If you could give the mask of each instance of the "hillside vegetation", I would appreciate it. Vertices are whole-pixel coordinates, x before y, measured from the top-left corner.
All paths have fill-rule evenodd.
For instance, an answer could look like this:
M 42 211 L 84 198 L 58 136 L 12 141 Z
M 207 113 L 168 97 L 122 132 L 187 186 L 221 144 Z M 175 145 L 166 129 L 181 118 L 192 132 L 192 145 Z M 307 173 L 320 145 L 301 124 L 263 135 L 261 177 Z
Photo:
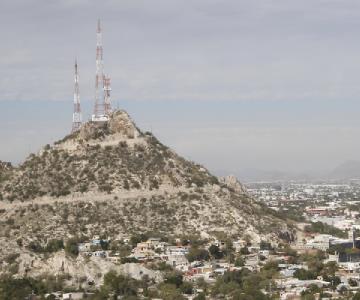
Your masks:
M 13 172 L 11 178 L 4 182 L 1 193 L 4 199 L 10 201 L 24 201 L 47 195 L 53 197 L 65 196 L 75 192 L 84 193 L 91 191 L 110 193 L 115 190 L 144 189 L 157 189 L 162 185 L 177 187 L 181 186 L 188 187 L 195 186 L 200 187 L 218 182 L 217 178 L 211 175 L 205 168 L 184 159 L 162 144 L 153 136 L 149 133 L 144 134 L 138 130 L 125 112 L 119 111 L 113 115 L 113 122 L 99 125 L 91 123 L 84 126 L 81 131 L 58 142 L 52 147 L 48 145 L 37 155 L 33 154 Z M 123 127 L 117 127 L 113 124 L 124 124 Z
M 214 237 L 220 232 L 234 239 L 245 237 L 254 241 L 266 240 L 275 243 L 284 240 L 289 241 L 293 240 L 295 229 L 287 219 L 253 200 L 246 193 L 242 185 L 233 176 L 219 180 L 204 167 L 184 159 L 158 141 L 151 133 L 141 133 L 125 111 L 116 111 L 108 123 L 102 124 L 89 122 L 83 125 L 80 131 L 68 136 L 52 145 L 46 145 L 39 153 L 30 155 L 23 164 L 15 168 L 8 165 L 0 167 L 0 240 L 3 246 L 0 250 L 1 273 L 39 276 L 47 272 L 59 271 L 65 264 L 69 265 L 68 272 L 78 277 L 88 272 L 94 275 L 108 271 L 112 264 L 104 265 L 104 270 L 99 271 L 97 265 L 91 266 L 82 261 L 78 262 L 85 271 L 81 273 L 69 257 L 57 258 L 59 254 L 49 258 L 50 253 L 63 248 L 72 241 L 101 235 L 112 240 L 119 238 L 148 232 L 174 238 L 187 234 L 195 234 L 207 238 Z

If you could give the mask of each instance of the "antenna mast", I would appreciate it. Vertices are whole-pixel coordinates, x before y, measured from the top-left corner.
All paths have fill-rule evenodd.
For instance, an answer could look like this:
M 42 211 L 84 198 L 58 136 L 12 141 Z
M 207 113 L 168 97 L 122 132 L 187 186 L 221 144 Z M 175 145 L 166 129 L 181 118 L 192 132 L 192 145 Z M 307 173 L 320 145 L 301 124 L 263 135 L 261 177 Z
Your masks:
M 104 78 L 103 69 L 103 56 L 102 37 L 102 33 L 101 28 L 100 19 L 98 19 L 97 28 L 97 36 L 96 57 L 96 68 L 95 89 L 95 97 L 94 118 L 98 118 L 105 114 L 104 113 L 104 106 L 100 98 L 101 98 L 101 86 L 103 83 Z
M 111 111 L 111 105 L 110 94 L 111 90 L 110 81 L 110 77 L 104 76 L 104 105 L 105 115 L 110 115 Z
M 96 58 L 96 67 L 95 90 L 95 100 L 94 113 L 92 117 L 92 121 L 98 121 L 102 122 L 107 121 L 111 112 L 110 93 L 111 89 L 110 84 L 110 77 L 106 77 L 104 74 L 103 57 L 102 34 L 101 24 L 99 18 L 97 25 L 97 35 Z
M 82 119 L 80 102 L 79 83 L 79 78 L 77 60 L 75 60 L 75 71 L 74 82 L 75 80 L 74 89 L 74 109 L 73 116 L 72 129 L 72 133 L 73 133 L 79 130 L 82 124 Z

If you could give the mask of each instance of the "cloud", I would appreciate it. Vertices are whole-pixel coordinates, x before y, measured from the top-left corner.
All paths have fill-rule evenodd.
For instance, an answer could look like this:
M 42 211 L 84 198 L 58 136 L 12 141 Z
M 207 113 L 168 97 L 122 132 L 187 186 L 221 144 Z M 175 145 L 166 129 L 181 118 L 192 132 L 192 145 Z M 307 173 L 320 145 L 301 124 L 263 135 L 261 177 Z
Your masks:
M 73 95 L 73 58 L 78 57 L 80 77 L 80 90 L 85 116 L 91 113 L 94 94 L 96 20 L 100 16 L 103 26 L 105 72 L 112 77 L 112 100 L 135 114 L 144 125 L 156 124 L 155 133 L 168 144 L 185 155 L 205 163 L 213 169 L 236 166 L 303 168 L 308 163 L 314 167 L 323 168 L 349 158 L 357 159 L 358 113 L 360 55 L 360 2 L 356 0 L 305 0 L 299 1 L 277 0 L 121 0 L 92 1 L 88 0 L 14 0 L 0 2 L 0 33 L 2 40 L 0 51 L 0 106 L 5 115 L 11 115 L 12 123 L 2 120 L 0 136 L 9 143 L 0 150 L 0 158 L 21 161 L 29 143 L 32 150 L 68 131 Z M 20 128 L 29 128 L 38 133 L 35 138 Z M 54 122 L 53 107 L 59 114 Z
M 69 1 L 18 1 L 3 2 L 1 11 L 0 30 L 4 43 L 0 51 L 0 86 L 2 100 L 64 100 L 72 97 L 72 66 L 75 55 L 79 59 L 81 92 L 84 99 L 92 99 L 93 94 L 95 63 L 95 24 L 98 16 L 103 19 L 105 69 L 113 79 L 113 96 L 117 99 L 146 100 L 162 99 L 175 100 L 262 100 L 266 99 L 287 100 L 354 98 L 358 93 L 357 74 L 360 67 L 359 52 L 359 1 L 268 1 L 202 0 L 187 2 L 178 0 L 128 1 L 104 1 L 100 3 L 85 0 Z
M 182 130 L 172 128 L 161 130 L 161 134 L 166 142 L 190 159 L 204 163 L 208 167 L 213 170 L 226 170 L 238 173 L 247 168 L 258 168 L 266 170 L 280 170 L 293 172 L 310 171 L 328 171 L 348 159 L 357 159 L 360 143 L 353 137 L 360 134 L 360 129 L 351 127 L 333 127 L 329 126 L 315 127 L 292 126 L 286 127 L 254 126 L 238 127 L 216 126 L 216 127 L 199 127 L 194 130 L 187 128 Z M 337 137 L 341 137 L 339 143 Z

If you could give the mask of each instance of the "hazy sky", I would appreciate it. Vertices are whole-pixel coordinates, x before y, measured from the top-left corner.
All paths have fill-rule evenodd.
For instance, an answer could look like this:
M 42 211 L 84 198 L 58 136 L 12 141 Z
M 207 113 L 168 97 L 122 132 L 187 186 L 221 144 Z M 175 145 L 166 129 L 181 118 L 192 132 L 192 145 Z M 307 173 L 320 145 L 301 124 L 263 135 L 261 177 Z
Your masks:
M 360 102 L 360 1 L 356 0 L 138 0 L 107 1 L 70 0 L 1 0 L 0 5 L 0 113 L 0 159 L 19 162 L 31 151 L 35 151 L 43 144 L 59 138 L 70 130 L 73 90 L 73 60 L 77 56 L 80 70 L 80 88 L 85 118 L 89 116 L 92 109 L 94 91 L 96 20 L 100 16 L 103 26 L 104 60 L 105 70 L 112 78 L 112 96 L 114 104 L 126 109 L 140 126 L 147 130 L 152 129 L 160 139 L 186 157 L 203 163 L 215 171 L 234 172 L 253 168 L 290 171 L 327 170 L 348 159 L 360 159 Z

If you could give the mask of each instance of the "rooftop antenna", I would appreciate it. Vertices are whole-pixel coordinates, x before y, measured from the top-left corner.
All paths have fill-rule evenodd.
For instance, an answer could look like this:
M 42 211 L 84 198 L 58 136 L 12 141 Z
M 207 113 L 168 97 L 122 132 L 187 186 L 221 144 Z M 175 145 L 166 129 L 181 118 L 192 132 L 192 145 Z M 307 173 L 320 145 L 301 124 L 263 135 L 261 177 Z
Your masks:
M 74 109 L 73 116 L 72 129 L 72 133 L 73 133 L 79 130 L 82 124 L 81 108 L 80 104 L 79 85 L 79 78 L 77 61 L 75 58 L 75 72 L 74 79 L 75 83 L 74 88 Z

